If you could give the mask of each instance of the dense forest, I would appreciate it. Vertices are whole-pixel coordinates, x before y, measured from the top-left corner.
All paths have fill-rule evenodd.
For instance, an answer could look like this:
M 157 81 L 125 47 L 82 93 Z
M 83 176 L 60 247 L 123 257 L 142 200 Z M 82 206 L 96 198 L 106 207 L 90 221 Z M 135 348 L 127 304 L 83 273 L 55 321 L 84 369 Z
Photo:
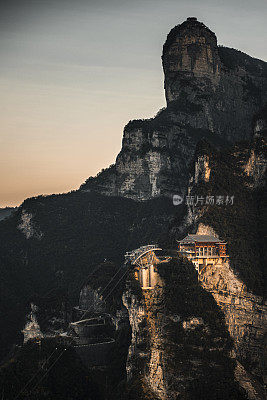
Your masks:
M 129 199 L 114 197 L 107 197 L 94 193 L 86 193 L 78 191 L 67 194 L 33 198 L 25 200 L 16 213 L 0 223 L 0 233 L 1 249 L 0 253 L 1 271 L 1 299 L 2 323 L 5 329 L 1 330 L 1 355 L 5 354 L 12 344 L 21 341 L 22 336 L 20 332 L 25 323 L 25 317 L 29 303 L 35 297 L 46 298 L 48 302 L 53 300 L 60 305 L 64 299 L 70 307 L 77 304 L 81 287 L 95 267 L 105 260 L 113 262 L 119 267 L 123 261 L 125 252 L 145 244 L 154 243 L 161 239 L 167 233 L 175 214 L 179 220 L 180 208 L 174 207 L 171 199 L 157 199 L 141 203 L 137 203 Z M 31 215 L 32 236 L 27 239 L 24 232 L 17 228 L 21 223 L 21 217 L 23 212 Z

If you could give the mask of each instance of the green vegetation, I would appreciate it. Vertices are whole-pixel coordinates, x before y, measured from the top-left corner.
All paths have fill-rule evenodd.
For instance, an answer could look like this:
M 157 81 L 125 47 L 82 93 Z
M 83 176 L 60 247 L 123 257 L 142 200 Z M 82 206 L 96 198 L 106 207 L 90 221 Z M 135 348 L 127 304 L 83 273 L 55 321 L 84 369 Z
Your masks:
M 181 91 L 180 96 L 179 94 L 179 99 L 173 101 L 168 104 L 168 109 L 169 111 L 178 112 L 182 112 L 188 114 L 192 114 L 197 113 L 203 111 L 203 106 L 200 104 L 194 103 L 189 100 L 188 101 L 188 96 L 186 92 Z
M 260 76 L 267 76 L 267 67 L 266 62 L 262 61 L 263 60 L 256 59 L 240 51 L 235 49 L 222 46 L 218 46 L 218 50 L 219 56 L 224 66 L 230 70 L 233 70 L 240 66 L 253 75 Z
M 193 113 L 201 112 L 203 109 L 202 105 L 189 101 L 186 94 L 182 92 L 178 99 L 169 103 L 167 108 L 164 108 L 159 111 L 154 118 L 148 119 L 143 119 L 133 120 L 129 121 L 125 127 L 125 131 L 129 131 L 141 129 L 143 133 L 145 138 L 149 139 L 149 136 L 155 131 L 166 133 L 166 129 L 169 129 L 176 125 L 174 120 L 173 122 L 173 116 L 179 112 L 190 113 L 195 114 Z
M 103 400 L 104 398 L 92 378 L 91 373 L 81 362 L 71 345 L 65 341 L 57 339 L 45 339 L 39 344 L 33 341 L 29 342 L 20 349 L 17 352 L 9 361 L 1 366 L 0 371 L 0 384 L 3 398 L 8 399 L 15 399 L 17 395 L 19 400 L 75 400 Z
M 81 185 L 80 189 L 82 189 L 86 188 L 86 184 L 90 182 L 90 183 L 95 181 L 96 179 L 100 177 L 104 180 L 109 178 L 110 176 L 110 175 L 114 174 L 116 169 L 115 164 L 111 164 L 108 168 L 105 168 L 100 171 L 95 177 L 91 177 L 87 178 L 85 182 Z
M 98 291 L 99 288 L 104 300 L 105 298 L 106 308 L 108 312 L 116 314 L 116 310 L 121 309 L 122 305 L 122 294 L 125 287 L 125 281 L 127 277 L 127 272 L 126 274 L 127 267 L 125 266 L 117 265 L 111 262 L 107 261 L 100 263 L 88 277 L 82 285 L 89 285 L 93 289 Z M 116 275 L 116 279 L 115 279 L 110 283 L 111 279 Z
M 78 304 L 79 293 L 82 286 L 91 272 L 99 265 L 99 277 L 104 280 L 104 273 L 108 274 L 104 260 L 114 264 L 109 273 L 115 268 L 119 268 L 124 260 L 125 252 L 138 247 L 143 244 L 157 242 L 166 231 L 173 217 L 175 209 L 170 200 L 162 198 L 140 203 L 127 199 L 116 197 L 107 197 L 93 193 L 78 192 L 27 199 L 14 215 L 0 223 L 0 234 L 1 248 L 0 252 L 1 288 L 0 306 L 2 313 L 2 323 L 5 328 L 1 330 L 1 356 L 5 354 L 13 343 L 21 342 L 22 336 L 20 332 L 25 323 L 25 316 L 28 311 L 29 301 L 44 302 L 49 315 L 49 309 L 62 310 L 62 302 L 67 308 L 67 313 L 73 306 Z M 44 234 L 41 239 L 33 237 L 26 239 L 25 235 L 17 228 L 21 221 L 21 213 L 23 209 L 32 215 L 32 225 Z M 51 306 L 47 304 L 52 302 L 52 297 L 54 302 Z
M 16 211 L 17 207 L 6 207 L 4 208 L 0 208 L 0 221 L 8 217 L 14 212 Z
M 254 83 L 252 78 L 248 77 L 245 82 L 244 87 L 244 92 L 245 90 L 244 97 L 243 95 L 245 101 L 253 101 L 260 106 L 261 104 L 261 88 Z

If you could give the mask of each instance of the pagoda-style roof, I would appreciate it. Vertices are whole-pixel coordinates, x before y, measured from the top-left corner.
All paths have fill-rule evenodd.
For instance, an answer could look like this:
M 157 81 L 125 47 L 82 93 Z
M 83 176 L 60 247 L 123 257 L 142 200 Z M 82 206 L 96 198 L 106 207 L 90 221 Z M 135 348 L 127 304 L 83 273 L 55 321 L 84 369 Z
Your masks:
M 188 234 L 185 238 L 178 242 L 182 244 L 201 242 L 206 243 L 226 243 L 218 238 L 212 235 L 202 235 L 192 234 Z

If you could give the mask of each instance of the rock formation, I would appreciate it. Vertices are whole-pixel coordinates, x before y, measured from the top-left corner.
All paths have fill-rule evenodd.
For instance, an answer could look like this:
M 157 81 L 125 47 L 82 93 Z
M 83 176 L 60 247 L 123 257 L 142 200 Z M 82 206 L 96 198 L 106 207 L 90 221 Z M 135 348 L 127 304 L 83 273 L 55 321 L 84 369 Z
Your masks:
M 38 319 L 36 308 L 30 313 L 24 332 L 29 347 L 33 339 L 61 335 L 66 336 L 66 323 L 71 313 L 79 319 L 90 313 L 96 314 L 74 327 L 88 332 L 95 328 L 92 319 L 108 315 L 112 329 L 113 362 L 108 373 L 104 372 L 96 383 L 100 388 L 109 378 L 112 385 L 105 384 L 104 397 L 127 400 L 131 398 L 146 399 L 234 400 L 239 399 L 262 400 L 262 364 L 264 316 L 266 312 L 263 296 L 264 235 L 266 155 L 266 110 L 267 67 L 265 63 L 233 49 L 218 47 L 215 34 L 193 17 L 172 29 L 164 45 L 162 59 L 165 78 L 166 107 L 152 119 L 129 121 L 124 130 L 122 147 L 114 165 L 84 183 L 77 192 L 27 199 L 17 211 L 0 224 L 3 309 L 2 351 L 5 355 L 7 348 L 18 339 L 16 333 L 22 330 L 25 305 L 36 292 L 43 318 Z M 133 248 L 160 240 L 163 234 L 166 248 L 172 248 L 172 261 L 156 265 L 160 279 L 154 290 L 142 290 L 134 284 L 133 276 L 128 278 L 127 284 L 122 280 L 126 275 L 123 254 Z M 220 237 L 228 243 L 229 262 L 208 268 L 198 276 L 192 263 L 178 257 L 175 251 L 176 241 L 182 234 L 197 232 Z M 167 198 L 175 194 L 194 200 L 190 204 L 177 207 Z M 79 348 L 83 355 L 85 341 L 90 351 L 92 337 L 78 336 Z M 218 195 L 225 199 L 232 195 L 234 200 L 231 204 L 215 202 Z M 66 304 L 75 305 L 80 288 L 80 307 L 66 310 Z M 118 397 L 117 388 L 124 392 L 122 397 Z M 128 381 L 123 383 L 126 372 Z M 1 375 L 5 381 L 5 369 Z
M 263 106 L 267 96 L 267 64 L 236 50 L 218 46 L 216 35 L 193 16 L 171 30 L 163 47 L 162 61 L 165 79 L 165 91 L 167 106 L 151 119 L 130 121 L 124 128 L 122 147 L 114 165 L 100 173 L 97 177 L 88 179 L 80 188 L 84 191 L 94 190 L 103 194 L 127 197 L 137 200 L 144 200 L 160 196 L 171 196 L 175 194 L 186 194 L 189 166 L 197 143 L 201 138 L 205 138 L 217 146 L 226 146 L 239 140 L 250 138 L 252 134 L 251 123 L 253 116 Z M 261 130 L 262 121 L 259 117 L 256 129 Z
M 198 277 L 198 283 L 194 282 L 195 278 L 188 267 L 184 277 L 182 265 L 172 266 L 167 274 L 163 273 L 163 285 L 152 291 L 143 291 L 143 297 L 138 299 L 128 286 L 125 295 L 132 332 L 132 340 L 128 357 L 129 385 L 133 385 L 133 380 L 142 375 L 146 384 L 159 399 L 193 398 L 215 398 L 205 385 L 219 391 L 221 397 L 232 398 L 265 399 L 263 384 L 266 378 L 264 374 L 264 335 L 266 324 L 266 303 L 262 295 L 263 251 L 264 245 L 259 234 L 264 223 L 264 199 L 266 164 L 266 142 L 264 138 L 266 126 L 266 112 L 264 108 L 253 119 L 254 138 L 246 143 L 236 145 L 222 152 L 203 140 L 198 144 L 192 165 L 187 196 L 194 199 L 198 197 L 215 197 L 215 203 L 190 204 L 182 226 L 174 227 L 171 234 L 175 236 L 194 231 L 199 234 L 210 234 L 227 240 L 230 257 L 228 261 L 204 269 Z M 219 193 L 225 199 L 229 194 L 234 195 L 235 202 L 230 207 L 226 204 L 216 204 L 216 197 Z M 220 379 L 225 373 L 231 386 L 231 391 L 227 394 Z M 210 315 L 217 320 L 213 323 L 209 319 Z M 194 387 L 198 387 L 198 392 L 194 393 Z M 216 378 L 216 368 L 220 371 Z M 187 354 L 183 360 L 183 351 Z M 200 291 L 198 285 L 205 291 Z
M 246 392 L 250 392 L 250 399 L 264 399 L 260 385 L 247 375 L 241 364 L 235 361 L 239 357 L 233 350 L 233 343 L 227 329 L 229 318 L 225 320 L 220 310 L 221 305 L 215 295 L 214 299 L 207 288 L 202 289 L 191 266 L 180 261 L 172 261 L 170 265 L 162 264 L 160 268 L 160 273 L 163 278 L 163 285 L 157 287 L 153 290 L 144 290 L 141 297 L 133 291 L 129 281 L 123 296 L 124 303 L 129 313 L 129 319 L 132 330 L 132 336 L 128 354 L 127 367 L 127 375 L 129 388 L 139 386 L 150 390 L 155 394 L 153 398 L 174 400 L 178 398 L 194 400 L 219 398 L 236 399 L 246 399 Z M 230 330 L 231 335 L 234 339 L 237 347 L 239 343 L 234 332 Z M 241 320 L 243 314 L 239 314 Z

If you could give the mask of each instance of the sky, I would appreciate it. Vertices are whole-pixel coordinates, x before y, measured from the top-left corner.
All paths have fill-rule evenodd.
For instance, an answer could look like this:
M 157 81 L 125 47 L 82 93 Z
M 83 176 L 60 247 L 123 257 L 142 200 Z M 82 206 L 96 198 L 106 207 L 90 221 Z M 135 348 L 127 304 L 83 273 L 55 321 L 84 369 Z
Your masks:
M 195 16 L 217 34 L 219 44 L 238 49 L 254 57 L 267 61 L 266 36 L 267 27 L 266 23 L 267 1 L 260 0 L 112 0 L 0 0 L 0 207 L 19 205 L 26 198 L 42 194 L 60 193 L 75 189 L 89 177 L 115 162 L 116 156 L 120 150 L 124 125 L 131 119 L 149 118 L 155 115 L 159 109 L 165 106 L 161 60 L 162 46 L 171 27 L 183 22 L 189 16 Z

